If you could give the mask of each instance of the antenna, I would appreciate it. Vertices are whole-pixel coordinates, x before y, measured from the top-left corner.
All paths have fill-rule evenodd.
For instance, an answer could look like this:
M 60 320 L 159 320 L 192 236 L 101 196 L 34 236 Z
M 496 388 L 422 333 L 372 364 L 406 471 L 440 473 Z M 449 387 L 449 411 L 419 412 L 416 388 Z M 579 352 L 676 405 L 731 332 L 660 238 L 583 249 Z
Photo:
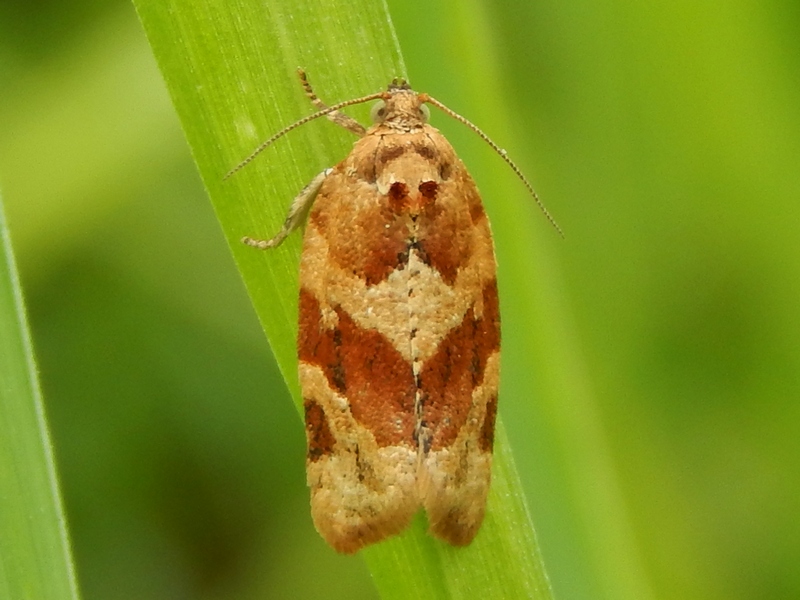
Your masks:
M 318 118 L 329 114 L 345 107 L 385 97 L 386 92 L 379 92 L 359 98 L 344 101 L 328 107 L 303 118 L 288 126 L 276 133 L 260 145 L 246 158 L 224 176 L 222 180 L 226 180 L 250 163 L 258 155 L 277 140 L 296 128 Z
M 546 218 L 563 239 L 565 237 L 563 232 L 553 217 L 544 205 L 531 185 L 517 165 L 509 158 L 506 151 L 498 146 L 493 140 L 478 127 L 467 119 L 446 106 L 437 100 L 424 93 L 419 95 L 422 101 L 432 104 L 456 120 L 467 126 L 487 143 L 509 166 L 523 183 Z
M 247 157 L 224 176 L 222 180 L 226 180 L 250 163 L 263 151 L 276 141 L 294 129 L 322 116 L 331 115 L 336 122 L 349 119 L 336 112 L 343 108 L 377 99 L 387 99 L 391 94 L 394 88 L 406 90 L 411 90 L 403 80 L 404 87 L 400 87 L 400 80 L 395 80 L 388 92 L 379 92 L 358 98 L 345 101 L 329 106 L 301 119 L 279 131 L 261 144 Z M 426 93 L 422 93 L 417 96 L 421 103 L 428 103 L 432 104 L 451 117 L 468 127 L 488 144 L 507 164 L 523 183 L 544 215 L 561 237 L 565 237 L 563 232 L 520 169 L 508 156 L 506 151 L 498 146 L 493 140 L 478 127 L 467 119 L 446 106 Z M 313 92 L 303 71 L 299 70 L 300 78 L 307 95 L 315 106 L 324 105 Z M 347 125 L 343 123 L 344 127 L 358 133 Z

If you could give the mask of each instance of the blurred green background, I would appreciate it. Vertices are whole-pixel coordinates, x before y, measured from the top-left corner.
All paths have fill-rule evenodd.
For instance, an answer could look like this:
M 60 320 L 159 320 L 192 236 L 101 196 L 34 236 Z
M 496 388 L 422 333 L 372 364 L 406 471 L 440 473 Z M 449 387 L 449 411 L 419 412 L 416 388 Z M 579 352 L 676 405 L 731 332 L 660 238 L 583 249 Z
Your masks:
M 480 5 L 502 69 L 518 137 L 525 140 L 530 177 L 567 234 L 566 241 L 546 241 L 559 272 L 554 273 L 587 387 L 592 393 L 609 451 L 640 571 L 655 599 L 800 598 L 800 310 L 800 6 L 795 2 L 514 2 L 486 1 Z M 135 13 L 125 0 L 46 1 L 4 0 L 0 10 L 0 180 L 24 285 L 84 599 L 185 598 L 370 598 L 376 596 L 361 560 L 335 556 L 315 534 L 308 515 L 302 425 L 281 380 L 210 208 Z M 562 532 L 576 516 L 545 467 L 528 475 L 535 484 L 530 503 L 556 596 L 563 600 L 603 597 L 581 559 L 583 549 L 566 544 Z M 427 56 L 426 36 L 446 34 L 448 14 L 438 3 L 389 2 L 414 85 L 458 109 L 458 100 L 437 84 L 442 64 L 458 69 L 459 56 Z M 517 457 L 521 465 L 536 465 L 535 457 Z M 591 499 L 592 489 L 570 491 Z

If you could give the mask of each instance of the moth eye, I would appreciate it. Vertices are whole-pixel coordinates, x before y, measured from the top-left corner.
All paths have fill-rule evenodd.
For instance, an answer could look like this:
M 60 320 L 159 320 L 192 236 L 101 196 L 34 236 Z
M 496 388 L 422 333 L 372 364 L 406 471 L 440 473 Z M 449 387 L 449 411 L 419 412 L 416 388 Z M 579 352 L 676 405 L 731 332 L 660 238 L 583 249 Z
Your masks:
M 427 123 L 429 121 L 430 117 L 430 112 L 429 107 L 425 104 L 421 104 L 420 107 L 420 111 L 422 118 L 423 122 Z
M 386 108 L 384 100 L 380 100 L 372 106 L 370 116 L 373 123 L 379 123 L 383 121 L 386 115 Z

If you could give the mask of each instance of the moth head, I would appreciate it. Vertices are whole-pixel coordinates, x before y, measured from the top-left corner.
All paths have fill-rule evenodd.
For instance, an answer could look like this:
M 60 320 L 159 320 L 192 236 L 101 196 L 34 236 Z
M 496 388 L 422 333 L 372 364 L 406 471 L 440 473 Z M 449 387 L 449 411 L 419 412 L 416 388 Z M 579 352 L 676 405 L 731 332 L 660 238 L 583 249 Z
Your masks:
M 378 124 L 382 123 L 389 118 L 397 118 L 400 113 L 407 113 L 410 109 L 414 117 L 423 123 L 427 123 L 430 118 L 430 111 L 427 105 L 422 100 L 419 95 L 412 91 L 404 81 L 405 87 L 393 89 L 390 85 L 390 91 L 386 98 L 379 100 L 372 106 L 370 116 L 373 123 Z

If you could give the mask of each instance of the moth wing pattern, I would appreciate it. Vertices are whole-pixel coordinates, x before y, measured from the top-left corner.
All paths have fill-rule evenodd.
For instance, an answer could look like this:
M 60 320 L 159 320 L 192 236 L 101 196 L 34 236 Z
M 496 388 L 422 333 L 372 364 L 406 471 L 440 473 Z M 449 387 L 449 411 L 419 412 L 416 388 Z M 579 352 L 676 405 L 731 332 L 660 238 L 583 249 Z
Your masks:
M 399 239 L 400 233 L 376 222 L 373 207 L 375 191 L 341 164 L 333 170 L 318 193 L 306 227 L 300 270 L 300 308 L 298 346 L 308 445 L 307 474 L 311 495 L 312 518 L 320 534 L 337 550 L 348 553 L 406 529 L 419 507 L 416 488 L 418 456 L 414 433 L 415 382 L 409 364 L 377 325 L 406 300 L 392 285 L 370 286 L 381 269 L 380 258 L 369 249 L 378 242 L 366 236 L 353 248 L 359 230 L 368 228 Z M 394 269 L 396 259 L 386 258 L 383 271 Z
M 481 524 L 490 481 L 491 455 L 499 364 L 499 323 L 494 255 L 489 225 L 473 181 L 447 141 L 429 125 L 422 134 L 368 136 L 357 143 L 352 156 L 336 167 L 322 185 L 309 217 L 302 251 L 299 349 L 309 445 L 308 475 L 312 493 L 312 514 L 318 529 L 335 548 L 347 551 L 403 530 L 421 505 L 427 509 L 431 533 L 455 545 L 469 544 Z M 355 157 L 366 154 L 377 157 L 372 170 L 365 170 Z
M 500 325 L 494 252 L 490 226 L 475 185 L 465 167 L 453 152 L 450 176 L 439 184 L 436 200 L 441 210 L 434 213 L 433 218 L 420 224 L 417 244 L 428 252 L 428 260 L 441 279 L 450 284 L 460 301 L 453 314 L 456 324 L 448 330 L 430 334 L 436 342 L 434 352 L 420 355 L 419 389 L 420 399 L 419 436 L 421 460 L 418 481 L 420 500 L 426 510 L 431 534 L 458 547 L 471 543 L 482 522 L 490 484 L 492 456 L 499 378 Z M 443 248 L 449 237 L 455 247 L 448 258 L 431 256 L 433 248 Z M 444 138 L 431 136 L 440 152 L 447 157 L 449 145 Z M 442 295 L 431 294 L 434 303 Z

